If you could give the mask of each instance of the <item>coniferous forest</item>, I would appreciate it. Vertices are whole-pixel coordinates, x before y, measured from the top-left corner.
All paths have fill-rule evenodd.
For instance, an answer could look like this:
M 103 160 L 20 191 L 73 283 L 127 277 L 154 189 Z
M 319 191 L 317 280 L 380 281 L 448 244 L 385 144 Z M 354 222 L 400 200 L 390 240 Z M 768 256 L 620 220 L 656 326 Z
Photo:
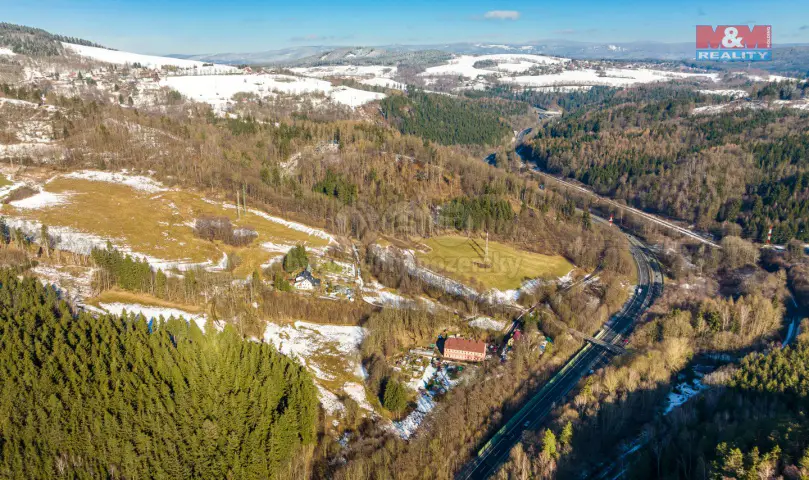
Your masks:
M 32 278 L 20 278 L 11 270 L 0 271 L 0 471 L 1 478 L 292 478 L 300 475 L 314 441 L 318 412 L 316 389 L 305 369 L 265 344 L 243 340 L 228 328 L 219 333 L 209 324 L 204 334 L 196 325 L 177 318 L 148 324 L 142 317 L 74 314 L 53 289 Z
M 495 145 L 502 141 L 510 132 L 509 127 L 498 117 L 502 113 L 512 113 L 499 108 L 494 108 L 492 104 L 480 104 L 440 95 L 432 95 L 417 91 L 404 96 L 391 96 L 380 102 L 384 117 L 405 134 L 415 135 L 444 145 L 463 144 Z

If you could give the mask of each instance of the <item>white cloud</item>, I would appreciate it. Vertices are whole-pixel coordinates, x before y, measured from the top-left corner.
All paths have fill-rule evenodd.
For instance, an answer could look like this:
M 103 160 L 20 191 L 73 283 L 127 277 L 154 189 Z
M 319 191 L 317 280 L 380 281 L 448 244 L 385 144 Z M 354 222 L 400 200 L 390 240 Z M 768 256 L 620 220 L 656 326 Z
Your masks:
M 489 11 L 484 14 L 484 19 L 495 20 L 518 20 L 520 17 L 520 12 L 511 10 L 492 10 L 494 11 Z

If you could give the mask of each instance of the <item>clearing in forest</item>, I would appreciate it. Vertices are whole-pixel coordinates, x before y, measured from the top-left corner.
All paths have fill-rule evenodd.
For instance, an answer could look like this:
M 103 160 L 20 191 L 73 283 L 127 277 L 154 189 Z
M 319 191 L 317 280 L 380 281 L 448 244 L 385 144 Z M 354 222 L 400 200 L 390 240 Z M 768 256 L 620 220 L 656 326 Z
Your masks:
M 446 235 L 427 239 L 422 242 L 427 248 L 416 252 L 416 256 L 423 265 L 438 272 L 446 274 L 454 279 L 468 284 L 473 280 L 487 288 L 493 288 L 503 291 L 518 289 L 526 279 L 550 279 L 562 277 L 568 274 L 574 267 L 567 259 L 558 255 L 546 255 L 523 251 L 499 242 L 489 241 L 488 248 L 488 259 L 486 259 L 486 240 L 456 235 Z
M 128 177 L 116 174 L 115 181 L 102 181 L 72 176 L 56 177 L 41 187 L 39 192 L 31 197 L 2 206 L 2 214 L 8 217 L 36 221 L 51 227 L 64 227 L 96 238 L 109 239 L 114 245 L 151 258 L 150 262 L 165 269 L 177 264 L 211 266 L 222 265 L 225 254 L 235 254 L 239 262 L 235 271 L 236 275 L 246 276 L 279 252 L 269 252 L 261 244 L 291 247 L 300 243 L 310 248 L 323 248 L 329 244 L 329 236 L 321 231 L 273 217 L 256 211 L 238 217 L 234 206 L 208 200 L 195 192 L 164 188 L 157 183 L 138 185 L 131 180 L 146 177 Z M 199 238 L 194 233 L 194 221 L 201 217 L 229 217 L 234 229 L 247 226 L 257 232 L 257 237 L 245 246 L 236 247 Z

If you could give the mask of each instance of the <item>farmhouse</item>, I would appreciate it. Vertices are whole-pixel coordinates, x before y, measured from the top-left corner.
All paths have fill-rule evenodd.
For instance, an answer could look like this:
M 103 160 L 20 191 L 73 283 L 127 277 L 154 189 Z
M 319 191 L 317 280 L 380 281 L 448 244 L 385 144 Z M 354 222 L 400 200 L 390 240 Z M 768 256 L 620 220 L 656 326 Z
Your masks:
M 460 338 L 447 338 L 444 344 L 443 354 L 445 358 L 464 361 L 484 361 L 486 353 L 486 343 Z
M 312 290 L 315 288 L 320 286 L 321 282 L 320 280 L 314 277 L 308 267 L 295 277 L 294 284 L 295 288 L 299 290 Z

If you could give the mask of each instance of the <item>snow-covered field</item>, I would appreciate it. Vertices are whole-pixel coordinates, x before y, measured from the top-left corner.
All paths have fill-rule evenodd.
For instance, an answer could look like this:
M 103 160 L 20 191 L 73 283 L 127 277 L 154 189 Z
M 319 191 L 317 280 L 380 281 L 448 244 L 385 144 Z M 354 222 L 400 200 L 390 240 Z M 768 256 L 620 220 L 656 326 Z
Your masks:
M 694 78 L 713 81 L 718 79 L 718 74 L 710 74 L 675 72 L 642 68 L 635 69 L 620 68 L 609 68 L 599 71 L 594 69 L 566 70 L 561 73 L 530 76 L 518 76 L 501 78 L 502 82 L 528 87 L 595 86 L 609 86 L 616 87 L 647 83 L 671 81 L 678 79 Z
M 323 78 L 328 77 L 361 77 L 390 78 L 397 73 L 397 67 L 393 66 L 366 66 L 341 65 L 337 66 L 326 66 L 310 67 L 292 68 L 291 71 L 302 76 Z
M 318 94 L 330 98 L 333 102 L 354 108 L 375 100 L 384 98 L 385 94 L 360 90 L 344 86 L 335 87 L 329 82 L 324 80 L 286 75 L 267 74 L 257 75 L 229 75 L 173 76 L 162 79 L 160 84 L 178 91 L 189 99 L 210 104 L 219 111 L 223 111 L 236 93 L 249 93 L 264 97 L 272 96 L 276 93 L 296 95 Z
M 16 55 L 13 51 L 9 49 L 4 47 L 0 47 L 0 55 L 8 56 L 12 56 Z
M 387 78 L 383 78 L 373 77 L 375 78 L 360 79 L 359 82 L 366 85 L 387 88 L 401 90 L 406 90 L 406 84 Z
M 223 73 L 234 73 L 240 71 L 236 67 L 225 65 L 221 65 L 205 66 L 203 62 L 165 57 L 139 54 L 66 43 L 61 43 L 67 50 L 80 56 L 103 62 L 122 65 L 133 65 L 137 63 L 146 67 L 159 69 L 165 66 L 175 67 L 186 70 L 192 70 L 196 73 L 202 74 Z
M 483 75 L 488 75 L 502 71 L 513 73 L 526 71 L 535 65 L 549 65 L 565 63 L 569 61 L 568 59 L 558 58 L 539 55 L 521 54 L 494 54 L 490 55 L 475 56 L 465 55 L 449 60 L 446 64 L 428 68 L 420 75 L 429 77 L 452 75 L 473 78 Z M 497 66 L 486 68 L 476 68 L 474 64 L 481 61 L 488 61 L 497 62 Z
M 428 68 L 420 76 L 428 78 L 447 76 L 460 76 L 470 79 L 494 75 L 502 83 L 535 88 L 584 89 L 594 86 L 627 86 L 637 84 L 692 78 L 715 81 L 719 79 L 718 74 L 671 71 L 646 68 L 595 68 L 591 65 L 587 68 L 568 69 L 563 67 L 570 59 L 526 54 L 497 54 L 476 56 L 463 55 L 451 60 L 446 64 Z M 547 73 L 528 75 L 529 70 L 536 67 L 544 67 Z M 494 66 L 475 67 L 476 63 L 483 61 L 495 62 Z M 464 88 L 482 88 L 486 85 L 479 82 Z M 548 66 L 558 66 L 548 72 Z

